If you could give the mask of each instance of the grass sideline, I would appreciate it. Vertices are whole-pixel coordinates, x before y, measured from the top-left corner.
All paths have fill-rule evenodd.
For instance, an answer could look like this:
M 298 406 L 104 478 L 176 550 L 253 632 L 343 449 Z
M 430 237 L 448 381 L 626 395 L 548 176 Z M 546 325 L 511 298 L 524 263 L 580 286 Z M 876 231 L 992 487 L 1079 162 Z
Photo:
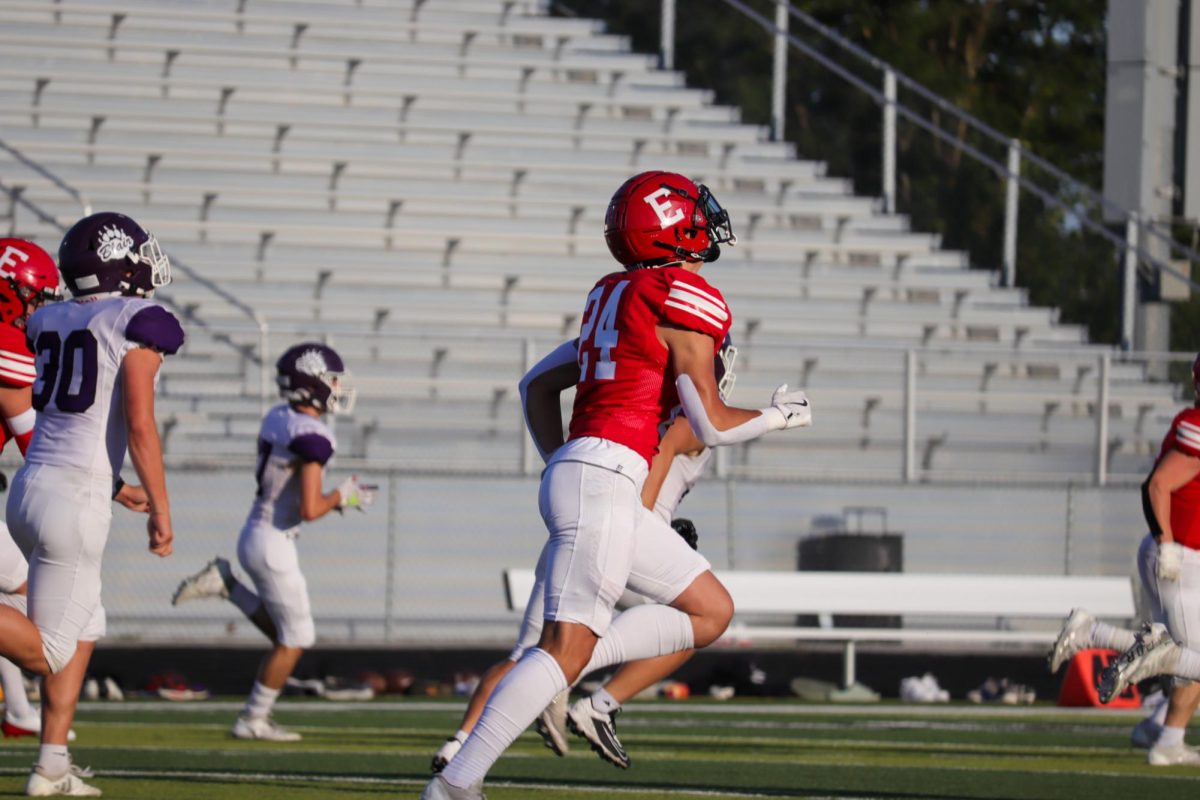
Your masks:
M 1126 712 L 968 706 L 915 707 L 902 705 L 824 706 L 770 701 L 721 704 L 700 701 L 681 703 L 634 703 L 618 728 L 635 764 L 626 772 L 601 762 L 580 743 L 566 758 L 555 758 L 533 733 L 526 733 L 493 770 L 486 790 L 489 800 L 596 798 L 659 800 L 666 798 L 1086 798 L 1092 800 L 1138 796 L 1194 796 L 1200 792 L 1200 768 L 1151 768 L 1127 740 L 1138 714 Z M 457 725 L 461 703 L 426 701 L 337 704 L 319 701 L 286 701 L 278 706 L 278 720 L 303 732 L 305 740 L 295 745 L 234 741 L 227 731 L 240 704 L 232 701 L 186 704 L 155 702 L 81 705 L 72 752 L 78 764 L 91 766 L 106 797 L 163 800 L 228 800 L 417 798 L 427 778 L 431 753 Z M 0 751 L 0 797 L 20 796 L 36 743 L 9 739 Z

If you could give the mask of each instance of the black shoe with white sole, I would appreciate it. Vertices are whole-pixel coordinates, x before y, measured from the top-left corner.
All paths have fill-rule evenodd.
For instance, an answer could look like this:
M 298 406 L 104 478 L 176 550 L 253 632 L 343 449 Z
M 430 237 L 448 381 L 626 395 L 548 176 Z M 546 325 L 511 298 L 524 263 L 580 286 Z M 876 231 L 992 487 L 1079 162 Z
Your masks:
M 585 697 L 573 704 L 567 711 L 567 725 L 571 731 L 587 740 L 593 750 L 604 760 L 622 769 L 629 769 L 631 762 L 616 734 L 615 727 L 615 719 L 620 709 L 609 713 L 598 711 L 593 707 L 590 698 Z

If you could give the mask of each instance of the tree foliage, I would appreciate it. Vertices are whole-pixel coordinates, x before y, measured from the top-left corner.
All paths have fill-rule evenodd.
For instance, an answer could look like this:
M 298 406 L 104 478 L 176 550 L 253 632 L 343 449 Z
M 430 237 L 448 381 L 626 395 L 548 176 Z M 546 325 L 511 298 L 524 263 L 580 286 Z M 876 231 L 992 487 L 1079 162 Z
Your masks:
M 1102 178 L 1105 72 L 1105 3 L 1080 0 L 792 0 L 825 25 L 1092 187 L 1099 188 Z M 941 234 L 944 247 L 967 250 L 975 267 L 998 270 L 1001 262 L 1004 202 L 1003 182 L 992 170 L 964 154 L 963 143 L 975 146 L 1003 165 L 1006 148 L 991 142 L 903 87 L 898 99 L 924 113 L 953 137 L 944 143 L 902 118 L 898 127 L 898 210 L 911 218 L 913 229 Z M 1060 308 L 1062 320 L 1086 326 L 1093 341 L 1115 342 L 1119 329 L 1119 260 L 1111 244 L 1082 230 L 1076 220 L 1022 191 L 1018 233 L 1017 284 L 1027 290 L 1032 303 Z M 826 161 L 830 174 L 850 178 L 859 194 L 879 194 L 881 182 L 881 112 L 875 100 L 793 48 L 790 52 L 785 132 L 802 157 Z M 768 34 L 721 0 L 677 0 L 676 68 L 685 71 L 689 84 L 713 89 L 719 102 L 740 106 L 747 122 L 768 123 L 772 47 Z M 559 4 L 580 15 L 604 18 L 613 32 L 629 35 L 637 51 L 658 50 L 659 3 L 652 0 L 566 0 Z M 874 86 L 882 84 L 880 73 L 833 47 L 794 20 L 791 32 Z M 1069 204 L 1087 210 L 1079 197 L 1027 164 L 1023 170 Z M 752 0 L 751 5 L 770 20 L 774 3 Z

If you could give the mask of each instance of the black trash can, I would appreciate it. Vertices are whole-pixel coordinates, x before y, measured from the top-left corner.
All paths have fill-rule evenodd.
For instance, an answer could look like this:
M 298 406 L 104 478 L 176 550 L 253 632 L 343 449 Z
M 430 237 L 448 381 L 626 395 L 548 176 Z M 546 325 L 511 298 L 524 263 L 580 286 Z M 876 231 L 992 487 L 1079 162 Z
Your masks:
M 903 533 L 888 531 L 886 508 L 855 506 L 843 509 L 841 529 L 802 537 L 797 544 L 797 568 L 801 571 L 901 572 L 903 567 Z M 833 627 L 901 628 L 901 617 L 888 615 L 833 615 Z M 816 628 L 821 623 L 815 615 L 805 615 L 797 618 L 797 625 Z M 864 517 L 879 518 L 879 531 L 864 532 Z

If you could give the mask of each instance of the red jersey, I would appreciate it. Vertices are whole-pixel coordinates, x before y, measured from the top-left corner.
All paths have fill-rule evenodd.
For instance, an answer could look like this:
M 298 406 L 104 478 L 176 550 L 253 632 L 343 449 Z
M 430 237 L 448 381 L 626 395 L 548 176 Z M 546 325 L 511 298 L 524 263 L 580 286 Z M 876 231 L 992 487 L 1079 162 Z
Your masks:
M 1200 549 L 1200 474 L 1171 495 L 1171 525 L 1175 541 L 1182 545 L 1195 549 Z M 1161 447 L 1159 461 L 1173 448 L 1188 456 L 1200 458 L 1200 408 L 1188 408 L 1179 413 L 1174 419 Z
M 656 328 L 660 323 L 668 323 L 711 336 L 715 355 L 732 324 L 731 315 L 721 294 L 700 276 L 681 267 L 658 267 L 610 274 L 599 281 L 588 296 L 581 324 L 578 355 L 580 373 L 568 438 L 599 437 L 624 445 L 651 461 L 660 440 L 659 426 L 679 402 L 666 349 L 657 337 Z

